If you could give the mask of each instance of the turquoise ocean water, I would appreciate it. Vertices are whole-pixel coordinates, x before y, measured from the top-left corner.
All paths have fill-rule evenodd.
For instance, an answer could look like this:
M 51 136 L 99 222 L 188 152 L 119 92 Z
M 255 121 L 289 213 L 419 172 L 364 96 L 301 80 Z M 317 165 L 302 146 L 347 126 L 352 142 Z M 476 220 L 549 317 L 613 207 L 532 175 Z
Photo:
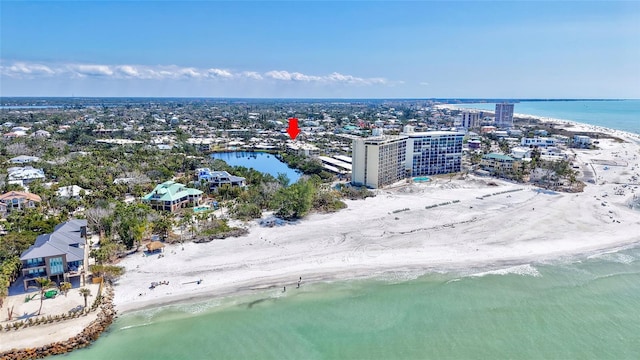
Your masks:
M 637 133 L 640 133 L 640 100 L 618 100 L 614 101 L 532 101 L 515 103 L 514 109 L 514 113 L 528 114 L 574 121 Z M 477 104 L 473 104 L 455 105 L 463 108 L 471 108 L 494 111 L 495 109 L 495 103 L 481 103 Z
M 88 349 L 79 350 L 60 357 L 71 359 L 636 359 L 640 358 L 640 246 L 616 252 L 568 258 L 549 263 L 531 263 L 507 269 L 472 270 L 465 274 L 452 272 L 430 273 L 416 278 L 403 274 L 389 274 L 386 278 L 325 283 L 304 283 L 300 289 L 265 291 L 249 295 L 161 307 L 122 315 L 102 337 Z M 630 114 L 615 116 L 617 109 L 592 124 L 628 130 L 639 127 L 637 107 L 640 102 L 632 101 Z M 548 113 L 529 111 L 521 103 L 516 105 L 515 112 L 589 122 L 573 113 L 552 112 L 559 104 L 549 104 Z M 598 102 L 598 106 L 608 104 L 619 110 L 617 102 Z
M 347 282 L 307 284 L 282 294 L 279 289 L 248 296 L 166 307 L 127 314 L 118 319 L 105 335 L 89 348 L 63 356 L 70 359 L 637 359 L 640 352 L 640 248 L 595 257 L 549 264 L 534 264 L 472 276 L 452 273 L 428 274 L 413 280 L 363 280 Z

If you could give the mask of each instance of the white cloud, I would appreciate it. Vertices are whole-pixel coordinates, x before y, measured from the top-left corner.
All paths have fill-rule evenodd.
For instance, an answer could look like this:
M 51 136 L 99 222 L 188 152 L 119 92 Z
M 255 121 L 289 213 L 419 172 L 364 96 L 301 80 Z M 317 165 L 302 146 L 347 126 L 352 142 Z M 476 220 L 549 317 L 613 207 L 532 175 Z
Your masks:
M 243 72 L 242 73 L 242 77 L 255 80 L 262 80 L 263 78 L 263 76 L 257 72 L 253 71 L 245 71 Z
M 4 75 L 5 74 L 35 75 L 52 75 L 56 72 L 49 67 L 41 64 L 30 64 L 21 62 L 17 62 L 10 66 L 0 66 L 0 74 Z
M 274 81 L 358 85 L 393 85 L 403 82 L 392 82 L 380 77 L 372 78 L 365 78 L 334 72 L 327 75 L 313 75 L 283 70 L 273 70 L 262 73 L 254 71 L 240 71 L 236 72 L 226 69 L 210 68 L 181 67 L 176 65 L 162 66 L 134 65 L 124 64 L 116 65 L 71 63 L 63 64 L 48 64 L 21 62 L 14 62 L 9 65 L 0 65 L 0 75 L 13 78 L 27 78 L 50 77 L 55 76 L 60 77 L 81 78 L 98 77 L 98 78 L 159 80 L 168 79 L 209 79 L 218 80 L 245 79 L 255 81 L 262 81 L 269 80 Z
M 114 71 L 110 66 L 106 65 L 97 65 L 75 64 L 70 64 L 66 66 L 68 71 L 73 76 L 83 77 L 92 76 L 114 76 Z
M 210 77 L 217 78 L 233 78 L 234 76 L 232 73 L 227 70 L 214 68 L 212 68 L 207 70 L 207 72 Z

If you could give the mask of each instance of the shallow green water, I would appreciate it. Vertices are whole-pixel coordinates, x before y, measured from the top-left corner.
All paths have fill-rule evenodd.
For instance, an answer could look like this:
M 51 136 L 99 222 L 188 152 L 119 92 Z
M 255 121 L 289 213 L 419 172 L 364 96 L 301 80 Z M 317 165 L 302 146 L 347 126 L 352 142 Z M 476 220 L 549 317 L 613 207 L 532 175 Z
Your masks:
M 88 349 L 77 351 L 63 357 L 74 359 L 638 359 L 640 354 L 640 248 L 574 261 L 528 265 L 473 276 L 456 274 L 429 274 L 413 280 L 399 281 L 405 274 L 392 274 L 386 279 L 303 285 L 284 294 L 277 290 L 246 297 L 172 306 L 124 315 L 116 321 L 109 332 Z

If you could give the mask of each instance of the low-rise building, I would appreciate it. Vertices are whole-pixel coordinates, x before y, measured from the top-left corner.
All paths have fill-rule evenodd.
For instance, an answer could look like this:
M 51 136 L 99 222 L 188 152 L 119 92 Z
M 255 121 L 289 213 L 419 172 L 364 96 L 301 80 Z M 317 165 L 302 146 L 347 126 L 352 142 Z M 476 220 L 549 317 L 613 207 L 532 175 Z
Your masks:
M 24 167 L 13 167 L 8 169 L 8 174 L 7 181 L 14 183 L 19 183 L 23 186 L 35 180 L 43 180 L 45 177 L 44 171 L 41 169 L 36 169 L 30 166 L 26 166 Z
M 158 185 L 157 185 L 153 191 L 142 198 L 143 202 L 148 204 L 152 208 L 158 210 L 174 212 L 181 208 L 199 205 L 202 198 L 203 192 L 197 189 L 189 188 L 182 184 L 171 181 L 167 181 Z
M 582 135 L 574 135 L 573 141 L 573 145 L 577 147 L 588 147 L 592 144 L 592 140 L 591 137 Z
M 90 191 L 84 189 L 77 185 L 73 185 L 69 186 L 61 187 L 57 190 L 57 196 L 63 198 L 67 198 L 79 200 L 81 199 L 83 194 L 85 195 L 90 194 Z
M 556 144 L 556 139 L 547 137 L 536 137 L 532 138 L 522 138 L 521 141 L 521 145 L 523 146 L 536 147 L 534 146 L 542 147 L 555 146 Z
M 237 186 L 244 187 L 246 179 L 243 177 L 235 176 L 230 174 L 226 171 L 213 171 L 208 168 L 197 168 L 196 173 L 197 179 L 199 183 L 205 182 L 209 184 L 210 189 L 215 189 L 221 186 L 226 184 L 232 186 Z
M 312 144 L 308 143 L 298 142 L 290 142 L 286 144 L 287 148 L 287 152 L 295 154 L 299 156 L 316 156 L 320 154 L 320 149 L 316 146 Z
M 39 157 L 33 156 L 21 155 L 10 159 L 9 162 L 16 164 L 22 164 L 34 162 L 37 162 L 41 160 Z
M 516 171 L 519 165 L 519 162 L 511 156 L 495 153 L 490 153 L 483 156 L 481 160 L 480 165 L 481 169 L 489 172 L 495 175 L 501 175 L 510 174 Z

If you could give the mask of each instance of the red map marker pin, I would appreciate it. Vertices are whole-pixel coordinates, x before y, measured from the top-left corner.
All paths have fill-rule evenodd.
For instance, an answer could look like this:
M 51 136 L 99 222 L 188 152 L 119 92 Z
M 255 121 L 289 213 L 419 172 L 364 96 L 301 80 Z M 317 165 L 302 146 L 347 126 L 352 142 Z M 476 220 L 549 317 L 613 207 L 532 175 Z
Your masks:
M 292 140 L 295 139 L 300 132 L 300 130 L 298 126 L 298 119 L 296 118 L 289 118 L 288 121 L 288 125 L 287 132 L 290 136 Z

